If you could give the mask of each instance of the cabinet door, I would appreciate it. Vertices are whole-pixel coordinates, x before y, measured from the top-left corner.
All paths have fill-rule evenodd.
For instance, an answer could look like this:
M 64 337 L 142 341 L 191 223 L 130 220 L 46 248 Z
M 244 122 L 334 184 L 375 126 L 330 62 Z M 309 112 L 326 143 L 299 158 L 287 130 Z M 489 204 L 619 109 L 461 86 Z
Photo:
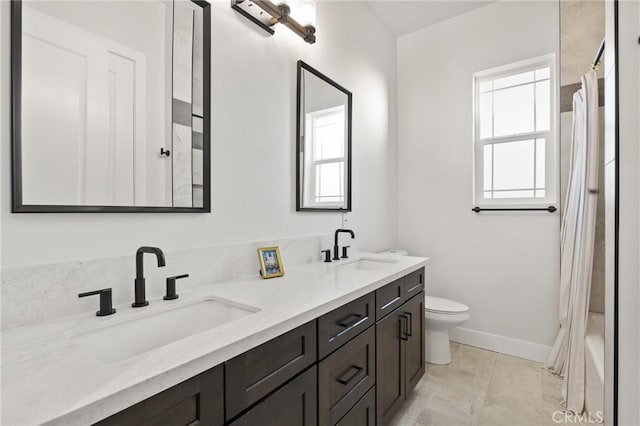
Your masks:
M 356 404 L 335 426 L 375 426 L 375 415 L 376 417 L 375 408 L 375 387 L 368 391 L 366 395 L 361 398 Z
M 406 330 L 408 326 L 405 315 L 403 315 L 401 309 L 397 309 L 376 324 L 376 396 L 377 426 L 387 425 L 405 399 L 405 346 L 403 338 L 406 338 Z
M 204 426 L 218 426 L 224 424 L 223 390 L 223 370 L 221 365 L 168 389 L 97 423 L 101 426 L 114 425 L 169 425 L 182 426 L 198 424 Z
M 317 368 L 314 366 L 291 381 L 252 408 L 236 420 L 229 425 L 231 426 L 315 426 L 317 422 L 317 383 L 316 376 Z
M 420 292 L 403 305 L 400 310 L 408 319 L 408 323 L 409 327 L 407 333 L 409 338 L 405 341 L 406 351 L 406 396 L 412 391 L 425 372 L 425 337 L 424 328 L 425 324 L 424 301 L 424 292 Z

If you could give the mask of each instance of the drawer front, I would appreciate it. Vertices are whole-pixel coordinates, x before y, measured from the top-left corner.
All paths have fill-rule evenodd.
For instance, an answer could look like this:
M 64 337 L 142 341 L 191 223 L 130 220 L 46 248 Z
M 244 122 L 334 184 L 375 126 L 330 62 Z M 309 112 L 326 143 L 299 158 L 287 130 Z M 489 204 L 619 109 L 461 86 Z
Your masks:
M 377 290 L 376 291 L 376 322 L 392 312 L 404 302 L 405 298 L 404 278 L 401 278 Z
M 405 277 L 405 300 L 407 300 L 425 289 L 425 270 L 426 269 L 422 268 L 413 272 Z
M 323 316 L 318 319 L 318 343 L 319 359 L 322 359 L 334 351 L 365 330 L 375 322 L 375 293 L 371 293 L 337 309 Z
M 319 363 L 318 378 L 319 397 L 318 416 L 320 425 L 335 425 L 357 402 L 375 383 L 375 326 L 370 328 Z
M 316 376 L 317 368 L 314 366 L 259 403 L 242 416 L 230 424 L 230 426 L 312 426 L 317 425 L 317 383 Z
M 316 324 L 314 320 L 234 358 L 225 363 L 226 384 L 225 389 L 226 417 L 228 421 L 256 402 L 311 365 L 316 362 Z
M 376 413 L 375 410 L 375 386 L 364 395 L 357 403 L 335 426 L 375 426 Z
M 184 426 L 197 424 L 219 426 L 224 425 L 223 386 L 223 367 L 221 365 L 185 381 L 105 419 L 95 424 L 101 426 L 138 425 L 142 426 L 161 425 L 167 425 Z

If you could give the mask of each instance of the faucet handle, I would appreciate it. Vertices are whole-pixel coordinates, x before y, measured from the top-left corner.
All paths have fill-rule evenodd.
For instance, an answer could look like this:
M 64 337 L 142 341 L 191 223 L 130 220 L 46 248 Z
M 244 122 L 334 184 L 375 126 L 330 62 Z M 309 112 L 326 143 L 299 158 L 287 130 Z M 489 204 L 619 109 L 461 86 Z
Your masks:
M 321 253 L 323 253 L 325 255 L 324 262 L 327 263 L 331 263 L 331 249 L 325 249 L 327 250 L 322 250 Z
M 351 247 L 352 246 L 348 245 L 342 247 L 342 259 L 347 259 L 348 257 L 348 253 L 347 249 Z
M 176 280 L 184 278 L 189 277 L 189 273 L 176 276 L 168 277 L 166 280 L 166 295 L 162 298 L 165 300 L 173 300 L 178 298 L 180 296 L 176 292 Z
M 106 316 L 114 314 L 116 311 L 112 306 L 112 288 L 107 288 L 99 290 L 86 292 L 78 294 L 79 298 L 95 295 L 100 295 L 100 309 L 96 312 L 96 316 Z

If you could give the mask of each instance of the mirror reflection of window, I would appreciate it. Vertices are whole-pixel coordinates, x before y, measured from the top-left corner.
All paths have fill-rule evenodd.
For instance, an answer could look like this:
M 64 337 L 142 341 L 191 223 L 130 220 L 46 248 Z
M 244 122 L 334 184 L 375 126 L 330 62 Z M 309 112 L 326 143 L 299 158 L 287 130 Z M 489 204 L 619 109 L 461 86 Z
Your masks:
M 345 183 L 344 175 L 345 165 L 345 106 L 336 107 L 313 112 L 306 114 L 305 121 L 307 125 L 307 147 L 306 152 L 311 152 L 309 176 L 312 180 L 311 185 L 313 189 L 313 203 L 327 205 L 340 206 L 344 205 Z

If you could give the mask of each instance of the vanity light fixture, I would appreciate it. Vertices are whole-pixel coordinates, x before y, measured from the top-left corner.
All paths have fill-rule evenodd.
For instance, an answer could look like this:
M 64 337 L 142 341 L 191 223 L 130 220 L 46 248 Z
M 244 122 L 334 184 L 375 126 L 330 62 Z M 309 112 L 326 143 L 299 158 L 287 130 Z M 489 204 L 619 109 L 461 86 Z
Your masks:
M 285 25 L 309 44 L 315 43 L 316 39 L 315 35 L 316 15 L 316 4 L 314 0 L 279 0 L 275 3 L 269 0 L 231 0 L 231 7 L 270 34 L 273 35 L 275 31 L 274 28 L 278 22 Z

